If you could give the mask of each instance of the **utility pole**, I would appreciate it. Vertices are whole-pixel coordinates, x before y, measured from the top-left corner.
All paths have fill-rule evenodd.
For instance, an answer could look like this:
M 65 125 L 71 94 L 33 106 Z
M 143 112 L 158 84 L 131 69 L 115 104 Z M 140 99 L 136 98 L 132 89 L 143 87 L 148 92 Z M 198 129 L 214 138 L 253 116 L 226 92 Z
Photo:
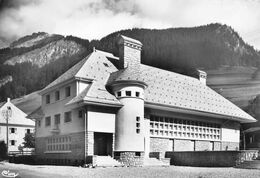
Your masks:
M 7 151 L 7 155 L 9 152 L 9 117 L 10 119 L 12 115 L 12 111 L 10 106 L 7 106 L 7 109 L 3 109 L 2 112 L 2 114 L 4 118 L 6 121 L 6 137 Z

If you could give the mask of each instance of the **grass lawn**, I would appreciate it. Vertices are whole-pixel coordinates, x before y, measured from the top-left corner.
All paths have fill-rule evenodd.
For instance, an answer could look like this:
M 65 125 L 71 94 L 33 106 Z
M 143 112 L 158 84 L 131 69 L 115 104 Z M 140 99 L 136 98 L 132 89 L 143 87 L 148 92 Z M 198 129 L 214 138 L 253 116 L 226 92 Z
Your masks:
M 188 167 L 177 166 L 161 167 L 140 167 L 106 168 L 85 168 L 65 166 L 32 166 L 28 165 L 16 164 L 5 163 L 1 162 L 0 167 L 1 173 L 3 169 L 9 169 L 19 173 L 21 177 L 34 177 L 53 177 L 58 178 L 71 177 L 75 178 L 84 177 L 94 177 L 101 178 L 124 177 L 143 178 L 160 177 L 189 178 L 218 178 L 222 177 L 231 178 L 255 178 L 260 177 L 260 170 L 252 169 L 221 168 L 210 168 Z

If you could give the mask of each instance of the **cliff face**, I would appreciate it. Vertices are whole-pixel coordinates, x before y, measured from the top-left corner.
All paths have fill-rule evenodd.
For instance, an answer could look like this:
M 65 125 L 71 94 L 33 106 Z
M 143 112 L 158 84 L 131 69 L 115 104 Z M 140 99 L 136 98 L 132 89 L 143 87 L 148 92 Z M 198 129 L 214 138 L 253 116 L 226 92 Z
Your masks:
M 82 53 L 84 49 L 83 47 L 75 42 L 62 39 L 62 40 L 55 41 L 48 44 L 40 48 L 35 49 L 24 54 L 13 57 L 9 59 L 4 62 L 5 65 L 15 65 L 16 63 L 20 63 L 29 62 L 39 67 L 43 67 L 45 65 L 55 61 L 64 57 L 70 57 L 76 54 Z M 19 46 L 25 46 L 29 45 L 33 42 L 35 42 L 35 40 L 30 40 L 27 44 L 27 42 L 20 44 L 17 45 Z

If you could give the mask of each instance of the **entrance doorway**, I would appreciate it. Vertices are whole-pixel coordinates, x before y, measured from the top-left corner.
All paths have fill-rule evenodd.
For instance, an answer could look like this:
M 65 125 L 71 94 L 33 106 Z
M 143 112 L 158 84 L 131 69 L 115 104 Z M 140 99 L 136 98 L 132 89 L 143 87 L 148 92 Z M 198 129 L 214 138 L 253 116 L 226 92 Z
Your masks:
M 94 135 L 94 155 L 106 156 L 108 155 L 112 156 L 112 146 L 113 134 L 111 133 L 103 133 L 95 132 Z

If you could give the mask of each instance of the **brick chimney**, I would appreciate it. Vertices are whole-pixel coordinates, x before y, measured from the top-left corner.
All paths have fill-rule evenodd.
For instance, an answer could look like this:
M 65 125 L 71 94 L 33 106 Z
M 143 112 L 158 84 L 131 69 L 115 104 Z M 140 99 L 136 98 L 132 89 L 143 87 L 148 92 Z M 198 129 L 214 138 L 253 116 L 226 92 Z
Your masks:
M 202 84 L 203 82 L 204 86 L 205 84 L 206 86 L 207 74 L 206 72 L 201 70 L 197 70 L 198 78 Z
M 129 67 L 139 68 L 139 67 L 141 63 L 141 54 L 142 44 L 140 41 L 121 35 L 120 34 L 118 38 L 119 54 L 119 69 L 123 69 Z

